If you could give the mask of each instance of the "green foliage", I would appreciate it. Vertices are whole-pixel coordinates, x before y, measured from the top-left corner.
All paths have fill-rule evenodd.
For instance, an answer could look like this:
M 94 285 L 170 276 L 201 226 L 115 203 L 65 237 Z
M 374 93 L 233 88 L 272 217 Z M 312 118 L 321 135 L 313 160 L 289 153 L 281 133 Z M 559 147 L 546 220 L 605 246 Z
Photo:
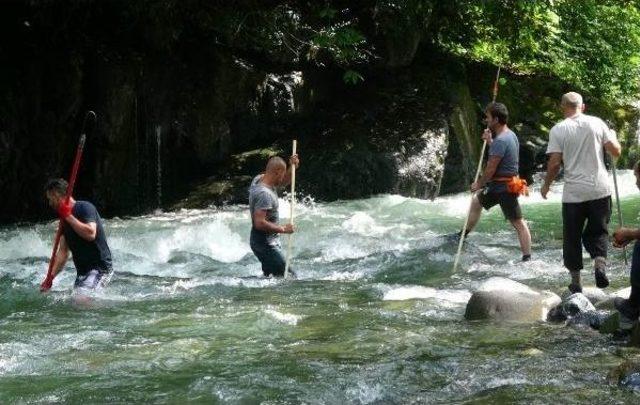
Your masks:
M 343 77 L 343 81 L 344 79 L 345 83 L 352 84 L 356 84 L 364 80 L 363 76 L 357 72 L 352 70 L 348 70 L 344 73 Z
M 110 42 L 125 44 L 145 43 L 149 49 L 138 49 L 139 52 L 170 50 L 185 42 L 230 48 L 255 61 L 285 66 L 311 64 L 337 67 L 345 71 L 343 78 L 348 83 L 358 83 L 369 65 L 382 63 L 397 66 L 409 64 L 419 43 L 428 49 L 501 65 L 513 73 L 555 76 L 588 94 L 610 101 L 624 101 L 638 96 L 640 72 L 640 2 L 635 0 L 363 0 L 356 2 L 344 0 L 277 0 L 269 2 L 254 0 L 156 0 L 124 1 L 75 0 L 69 2 L 65 12 L 81 24 L 62 24 L 53 30 L 64 32 L 71 42 L 77 38 L 94 38 L 93 47 Z M 32 2 L 34 9 L 44 14 L 59 13 L 58 1 Z M 100 24 L 110 19 L 120 28 L 108 30 Z
M 554 75 L 587 93 L 612 101 L 624 101 L 628 98 L 637 98 L 640 72 L 640 12 L 637 2 L 628 1 L 566 0 L 547 0 L 539 1 L 517 0 L 487 0 L 483 1 L 459 0 L 457 6 L 447 25 L 441 28 L 438 44 L 451 52 L 474 59 L 487 61 L 507 67 L 514 72 L 546 74 Z

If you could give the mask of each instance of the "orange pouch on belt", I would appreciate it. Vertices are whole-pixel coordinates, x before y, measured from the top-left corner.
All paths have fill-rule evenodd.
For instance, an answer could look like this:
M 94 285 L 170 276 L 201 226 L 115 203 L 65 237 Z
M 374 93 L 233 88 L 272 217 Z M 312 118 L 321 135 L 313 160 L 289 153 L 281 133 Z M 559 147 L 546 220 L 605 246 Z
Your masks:
M 528 196 L 529 192 L 528 186 L 526 180 L 519 178 L 519 176 L 514 176 L 506 182 L 507 190 L 509 193 Z
M 528 186 L 526 180 L 522 179 L 518 176 L 514 176 L 510 177 L 496 177 L 491 180 L 495 182 L 500 182 L 506 184 L 507 192 L 512 194 L 529 196 L 529 191 Z

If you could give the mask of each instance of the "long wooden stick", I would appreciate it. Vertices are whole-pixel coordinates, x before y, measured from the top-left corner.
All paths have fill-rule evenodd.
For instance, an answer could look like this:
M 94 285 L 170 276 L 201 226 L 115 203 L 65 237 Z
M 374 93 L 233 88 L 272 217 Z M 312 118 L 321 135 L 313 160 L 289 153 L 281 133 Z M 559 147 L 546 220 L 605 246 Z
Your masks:
M 290 224 L 293 225 L 294 223 L 295 191 L 296 171 L 296 166 L 292 164 L 291 171 L 291 194 L 290 209 Z M 284 276 L 285 280 L 288 276 L 291 259 L 291 254 L 293 242 L 293 234 L 288 234 L 288 240 L 287 255 Z M 292 155 L 296 155 L 297 151 L 297 140 L 293 140 L 292 149 Z
M 471 213 L 471 209 L 473 201 L 474 194 L 472 193 L 468 211 L 460 237 L 457 252 L 454 260 L 453 271 L 455 272 L 460 258 L 462 249 L 469 220 Z M 487 144 L 486 139 L 483 143 L 480 154 L 476 173 L 474 179 L 474 183 L 478 181 L 482 168 L 482 164 Z M 499 81 L 500 73 L 500 66 L 498 68 L 496 76 L 493 87 L 492 102 L 495 102 L 497 98 Z
M 616 199 L 617 210 L 619 226 L 621 229 L 623 226 L 623 222 L 619 195 L 617 179 L 616 162 L 612 157 L 611 162 L 613 163 L 611 164 L 614 183 L 614 187 Z M 623 254 L 625 266 L 628 266 L 628 263 L 626 251 L 626 246 L 623 246 Z

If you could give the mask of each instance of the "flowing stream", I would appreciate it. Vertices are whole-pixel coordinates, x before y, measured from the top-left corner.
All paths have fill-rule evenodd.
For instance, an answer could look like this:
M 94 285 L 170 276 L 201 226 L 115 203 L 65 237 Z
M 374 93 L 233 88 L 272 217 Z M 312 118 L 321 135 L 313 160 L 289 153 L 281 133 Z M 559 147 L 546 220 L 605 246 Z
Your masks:
M 457 273 L 451 271 L 457 245 L 441 235 L 460 229 L 470 199 L 466 193 L 429 201 L 386 195 L 363 200 L 298 204 L 293 266 L 299 277 L 297 281 L 262 278 L 259 264 L 248 247 L 249 223 L 247 206 L 177 212 L 105 221 L 116 270 L 111 286 L 87 303 L 77 302 L 71 290 L 75 272 L 71 266 L 57 279 L 51 292 L 43 295 L 37 289 L 45 274 L 56 222 L 0 227 L 0 403 L 29 402 L 139 403 L 158 402 L 357 404 L 384 403 L 505 403 L 549 403 L 553 402 L 626 403 L 639 401 L 637 393 L 606 385 L 607 371 L 621 362 L 619 342 L 585 327 L 546 323 L 522 324 L 466 321 L 463 316 L 467 300 L 480 282 L 494 276 L 507 277 L 533 287 L 562 293 L 569 281 L 561 262 L 560 186 L 555 186 L 548 201 L 542 200 L 536 188 L 531 197 L 520 199 L 533 236 L 533 261 L 521 264 L 517 238 L 497 207 L 483 217 L 477 231 L 470 235 Z M 631 171 L 619 172 L 625 223 L 637 226 L 640 197 Z M 611 292 L 628 285 L 628 275 L 618 250 L 610 256 Z M 289 205 L 281 199 L 281 220 L 287 220 Z M 586 285 L 594 284 L 592 273 L 585 272 Z

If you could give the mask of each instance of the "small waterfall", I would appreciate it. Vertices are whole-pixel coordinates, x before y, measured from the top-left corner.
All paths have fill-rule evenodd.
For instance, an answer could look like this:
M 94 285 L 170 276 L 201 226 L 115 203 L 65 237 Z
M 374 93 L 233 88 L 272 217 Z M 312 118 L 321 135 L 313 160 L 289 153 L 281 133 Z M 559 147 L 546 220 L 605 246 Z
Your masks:
M 448 130 L 446 123 L 442 123 L 441 127 L 425 131 L 420 137 L 411 139 L 410 142 L 402 142 L 400 150 L 396 155 L 398 166 L 398 182 L 396 186 L 396 192 L 406 196 L 428 199 L 433 199 L 438 196 L 444 172 L 444 163 L 447 155 L 448 139 Z
M 259 98 L 251 105 L 255 109 L 260 107 L 260 105 L 277 115 L 297 112 L 299 108 L 296 102 L 296 94 L 304 83 L 302 72 L 296 71 L 282 75 L 274 74 L 270 74 L 266 75 L 265 80 L 258 88 Z
M 161 132 L 162 128 L 159 124 L 156 128 L 157 157 L 157 209 L 160 210 L 162 205 L 162 172 L 161 149 Z

